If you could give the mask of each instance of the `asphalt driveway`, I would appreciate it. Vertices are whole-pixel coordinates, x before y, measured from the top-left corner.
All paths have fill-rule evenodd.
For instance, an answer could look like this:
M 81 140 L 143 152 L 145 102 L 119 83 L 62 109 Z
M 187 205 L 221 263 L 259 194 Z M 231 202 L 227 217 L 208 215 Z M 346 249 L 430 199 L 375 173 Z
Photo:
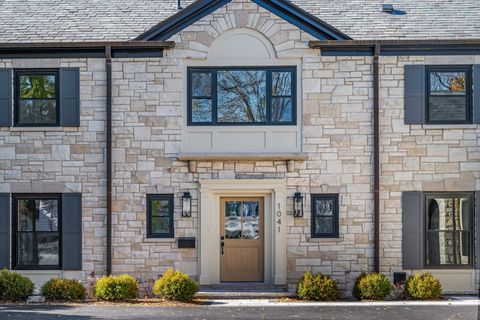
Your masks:
M 56 319 L 74 320 L 115 319 L 147 320 L 155 319 L 172 319 L 179 320 L 202 319 L 224 320 L 233 319 L 270 319 L 274 320 L 293 319 L 353 319 L 357 320 L 368 319 L 382 319 L 394 320 L 398 319 L 413 320 L 424 320 L 428 319 L 443 320 L 454 320 L 458 319 L 479 320 L 478 313 L 479 309 L 478 305 L 385 306 L 292 306 L 280 305 L 259 307 L 243 306 L 224 306 L 220 305 L 183 307 L 124 306 L 107 305 L 103 306 L 81 305 L 0 305 L 0 319 L 45 320 Z

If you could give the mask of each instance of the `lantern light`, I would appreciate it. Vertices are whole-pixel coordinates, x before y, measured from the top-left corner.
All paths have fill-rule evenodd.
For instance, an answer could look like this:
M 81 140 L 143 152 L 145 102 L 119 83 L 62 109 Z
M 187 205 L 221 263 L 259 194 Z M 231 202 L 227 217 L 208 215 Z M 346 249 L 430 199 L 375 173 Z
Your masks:
M 303 197 L 300 192 L 296 192 L 294 196 L 294 217 L 303 217 Z
M 190 192 L 184 192 L 182 198 L 182 216 L 185 217 L 191 217 L 191 196 Z

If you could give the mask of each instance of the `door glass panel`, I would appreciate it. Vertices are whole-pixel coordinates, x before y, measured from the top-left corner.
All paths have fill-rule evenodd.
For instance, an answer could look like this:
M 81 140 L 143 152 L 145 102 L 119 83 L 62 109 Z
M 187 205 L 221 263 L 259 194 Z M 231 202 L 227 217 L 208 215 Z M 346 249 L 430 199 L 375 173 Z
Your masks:
M 241 202 L 227 201 L 225 204 L 225 235 L 226 239 L 241 239 Z
M 243 203 L 243 213 L 242 234 L 242 238 L 247 239 L 259 239 L 260 235 L 259 234 L 259 219 L 258 202 L 249 201 Z
M 259 218 L 259 201 L 227 201 L 225 204 L 225 235 L 226 239 L 260 239 Z

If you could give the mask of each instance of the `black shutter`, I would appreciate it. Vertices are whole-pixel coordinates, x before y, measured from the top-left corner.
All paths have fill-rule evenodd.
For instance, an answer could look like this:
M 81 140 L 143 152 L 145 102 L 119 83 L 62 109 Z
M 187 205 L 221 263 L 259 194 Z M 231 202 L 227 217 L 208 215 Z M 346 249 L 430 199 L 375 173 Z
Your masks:
M 8 127 L 12 125 L 12 93 L 13 89 L 12 76 L 12 69 L 0 69 L 0 126 L 6 126 Z
M 424 209 L 424 198 L 422 192 L 403 192 L 402 197 L 402 218 L 403 224 L 402 241 L 403 269 L 422 269 L 424 266 L 424 217 L 423 213 Z
M 60 71 L 59 82 L 60 80 L 60 122 L 61 126 L 69 126 L 74 127 L 80 125 L 80 83 L 79 68 L 61 68 Z
M 62 266 L 63 270 L 82 270 L 82 197 L 80 193 L 67 193 L 62 195 L 62 217 L 61 215 L 62 223 Z
M 478 64 L 473 66 L 473 87 L 474 85 L 473 94 L 473 115 L 474 123 L 479 124 L 480 124 L 480 64 L 479 66 Z
M 405 117 L 405 124 L 420 124 L 425 123 L 425 103 L 426 98 L 425 77 L 425 65 L 406 65 L 405 68 Z
M 11 213 L 10 208 L 10 195 L 6 193 L 0 193 L 0 269 L 6 268 L 9 269 L 10 267 L 10 217 Z
M 475 197 L 474 203 L 475 227 L 475 251 L 474 249 L 475 257 L 475 266 L 476 268 L 480 268 L 480 191 L 476 191 L 474 195 Z

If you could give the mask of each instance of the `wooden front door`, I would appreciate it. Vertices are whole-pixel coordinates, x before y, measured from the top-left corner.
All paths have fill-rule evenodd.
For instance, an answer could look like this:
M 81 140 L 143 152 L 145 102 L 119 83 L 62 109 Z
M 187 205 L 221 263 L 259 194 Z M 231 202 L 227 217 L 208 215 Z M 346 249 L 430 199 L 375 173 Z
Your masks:
M 250 198 L 221 198 L 221 231 L 220 235 L 221 253 L 221 282 L 260 282 L 264 280 L 264 198 Z

